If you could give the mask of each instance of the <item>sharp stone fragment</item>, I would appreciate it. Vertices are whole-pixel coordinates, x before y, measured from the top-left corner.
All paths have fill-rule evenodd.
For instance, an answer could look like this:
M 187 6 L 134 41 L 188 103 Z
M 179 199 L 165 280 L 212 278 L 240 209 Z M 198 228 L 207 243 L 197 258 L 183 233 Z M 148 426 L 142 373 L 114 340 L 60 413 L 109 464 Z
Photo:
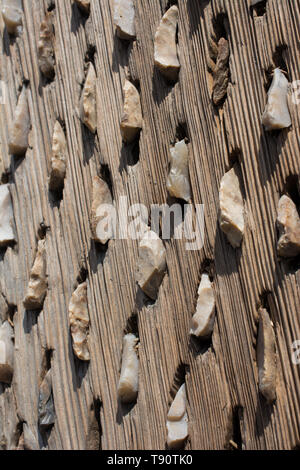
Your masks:
M 93 180 L 93 194 L 92 198 L 91 219 L 91 224 L 92 236 L 95 241 L 104 245 L 113 237 L 113 229 L 110 217 L 110 208 L 112 208 L 113 204 L 112 196 L 108 185 L 103 179 L 96 176 Z
M 268 92 L 268 101 L 262 118 L 262 122 L 264 126 L 267 131 L 276 130 L 290 127 L 292 123 L 288 107 L 287 98 L 289 83 L 287 79 L 283 73 L 279 68 L 275 68 L 274 73 L 273 80 L 270 88 Z
M 4 247 L 8 245 L 12 242 L 15 241 L 15 237 L 13 227 L 13 210 L 11 197 L 8 184 L 0 185 L 0 247 Z
M 130 143 L 134 141 L 141 129 L 143 124 L 142 112 L 139 92 L 136 88 L 130 81 L 126 80 L 123 88 L 124 96 L 124 106 L 122 118 L 121 123 L 121 134 L 124 142 Z
M 54 40 L 53 19 L 53 12 L 48 12 L 45 17 L 41 24 L 40 31 L 40 37 L 38 45 L 38 54 L 39 66 L 42 73 L 46 78 L 51 79 L 55 76 L 55 68 L 54 70 L 55 63 L 55 57 L 53 44 Z
M 166 269 L 166 251 L 162 241 L 155 232 L 148 230 L 144 234 L 139 246 L 139 254 L 137 272 L 137 282 L 144 293 L 153 300 L 156 300 L 159 288 L 162 282 Z
M 178 142 L 174 147 L 170 149 L 171 157 L 171 166 L 169 175 L 167 181 L 167 187 L 169 194 L 173 197 L 177 198 L 182 199 L 188 202 L 191 200 L 191 189 L 189 171 L 189 154 L 188 147 L 183 139 L 182 141 Z
M 51 171 L 50 175 L 49 184 L 49 189 L 52 191 L 58 191 L 63 189 L 64 185 L 64 181 L 66 173 L 67 149 L 67 145 L 65 135 L 60 123 L 56 121 L 54 128 L 52 143 Z
M 230 54 L 229 43 L 225 38 L 221 38 L 218 43 L 218 50 L 217 61 L 213 73 L 214 82 L 213 89 L 213 101 L 216 106 L 220 104 L 227 95 L 227 91 L 229 80 L 229 58 Z
M 238 176 L 237 176 L 234 167 L 228 172 L 226 173 L 222 179 L 221 183 L 219 196 L 220 202 L 220 226 L 222 230 L 226 235 L 233 248 L 238 248 L 241 244 L 244 232 L 244 212 L 243 199 L 240 188 Z
M 90 355 L 88 343 L 89 327 L 90 322 L 89 318 L 87 302 L 87 283 L 85 282 L 78 286 L 72 295 L 69 305 L 69 314 L 70 328 L 73 341 L 73 350 L 75 354 L 80 360 L 85 361 L 90 361 Z
M 205 338 L 209 337 L 212 334 L 214 325 L 215 317 L 215 300 L 213 288 L 208 275 L 203 273 L 199 287 L 198 292 L 198 299 L 197 303 L 196 312 L 193 317 L 192 321 L 192 325 L 190 333 L 191 334 L 198 337 Z
M 22 21 L 23 7 L 22 0 L 2 0 L 2 13 L 3 19 L 7 29 L 8 33 L 14 35 L 20 34 L 22 31 Z
M 114 0 L 114 23 L 116 27 L 117 34 L 119 38 L 127 40 L 131 40 L 136 37 L 135 20 L 135 9 L 133 0 Z
M 287 196 L 283 195 L 279 201 L 278 205 L 278 209 L 277 224 L 280 236 L 277 247 L 279 256 L 288 258 L 290 257 L 294 257 L 300 254 L 300 218 L 298 213 L 297 208 L 293 201 Z
M 166 11 L 162 19 L 155 35 L 155 39 L 154 43 L 155 47 L 154 55 L 155 65 L 168 80 L 173 81 L 177 80 L 180 67 L 177 52 L 176 36 L 178 21 L 178 7 L 174 5 Z
M 135 401 L 137 397 L 138 392 L 139 374 L 139 361 L 137 353 L 137 347 L 138 339 L 135 335 L 131 334 L 126 334 L 123 339 L 123 345 L 122 364 L 121 373 L 118 386 L 118 395 L 120 400 L 124 403 L 131 403 Z
M 9 148 L 9 153 L 13 155 L 20 156 L 24 155 L 26 153 L 28 146 L 28 139 L 30 128 L 30 118 L 27 97 L 27 90 L 25 86 L 24 86 L 18 100 L 13 123 L 10 129 Z
M 0 327 L 0 382 L 7 383 L 5 384 L 10 384 L 12 380 L 14 368 L 14 341 L 13 343 L 14 334 L 13 329 L 7 320 Z
M 167 442 L 168 448 L 176 450 L 183 447 L 184 443 L 188 436 L 188 419 L 186 409 L 186 389 L 184 383 L 180 388 L 172 404 L 168 413 L 167 420 L 167 432 L 168 430 Z
M 265 309 L 259 309 L 259 324 L 257 346 L 257 360 L 259 380 L 259 389 L 263 396 L 264 396 L 268 403 L 273 403 L 276 399 L 276 346 L 274 329 L 268 313 Z
M 88 70 L 84 87 L 82 93 L 80 107 L 80 113 L 81 119 L 84 125 L 93 133 L 95 133 L 97 128 L 97 119 L 96 80 L 96 75 L 94 67 L 90 62 Z
M 47 280 L 46 271 L 47 266 L 46 263 L 46 257 L 45 240 L 39 240 L 37 252 L 33 266 L 30 273 L 30 278 L 27 293 L 23 303 L 26 310 L 40 310 L 43 306 L 44 300 L 46 296 L 48 284 Z
M 43 429 L 47 429 L 52 426 L 55 422 L 55 412 L 53 395 L 52 390 L 52 373 L 50 369 L 47 373 L 40 387 L 39 393 L 38 414 L 39 426 Z

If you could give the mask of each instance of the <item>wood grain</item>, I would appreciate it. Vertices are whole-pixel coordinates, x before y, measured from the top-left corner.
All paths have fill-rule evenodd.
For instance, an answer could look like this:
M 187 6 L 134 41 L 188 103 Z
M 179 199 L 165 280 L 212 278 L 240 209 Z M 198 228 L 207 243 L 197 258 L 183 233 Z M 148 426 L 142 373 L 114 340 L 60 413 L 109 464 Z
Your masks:
M 1 318 L 12 317 L 15 333 L 15 371 L 12 387 L 0 385 L 0 448 L 15 449 L 23 429 L 31 430 L 41 449 L 164 449 L 166 440 L 166 415 L 175 393 L 185 376 L 187 387 L 189 426 L 187 449 L 230 449 L 230 439 L 243 449 L 292 449 L 300 443 L 300 368 L 291 362 L 291 344 L 300 337 L 299 306 L 299 263 L 277 260 L 276 210 L 279 198 L 299 174 L 299 107 L 289 100 L 293 127 L 276 134 L 265 132 L 260 124 L 272 67 L 285 65 L 290 82 L 300 79 L 299 64 L 300 5 L 298 1 L 267 0 L 265 14 L 258 17 L 256 9 L 250 9 L 246 0 L 178 0 L 179 24 L 178 43 L 181 71 L 176 86 L 168 85 L 154 66 L 154 35 L 167 5 L 167 0 L 140 0 L 136 2 L 137 41 L 127 44 L 117 38 L 113 29 L 113 0 L 91 0 L 91 13 L 87 19 L 70 0 L 54 2 L 56 78 L 48 84 L 40 75 L 37 52 L 40 25 L 51 1 L 24 0 L 24 33 L 14 41 L 8 35 L 0 18 L 2 49 L 0 55 L 1 78 L 8 86 L 8 102 L 0 107 L 0 148 L 4 171 L 9 172 L 18 244 L 0 253 Z M 164 204 L 167 200 L 166 182 L 170 147 L 178 137 L 188 137 L 191 157 L 190 170 L 194 204 L 205 204 L 205 244 L 201 251 L 186 251 L 184 241 L 172 239 L 165 242 L 168 269 L 155 304 L 149 304 L 137 289 L 135 278 L 138 242 L 129 240 L 110 240 L 107 250 L 99 250 L 91 239 L 89 216 L 92 200 L 92 180 L 107 164 L 112 182 L 112 192 L 117 207 L 122 196 L 127 196 L 129 203 Z M 233 251 L 218 225 L 218 192 L 221 178 L 234 161 L 238 161 L 246 213 L 246 231 L 241 249 Z M 258 309 L 261 305 L 267 308 L 275 327 L 278 367 L 277 402 L 269 407 L 259 394 L 256 349 Z M 130 408 L 118 406 L 117 393 L 124 331 L 132 314 L 138 314 L 140 382 L 137 404 Z M 82 363 L 74 357 L 69 330 L 68 309 L 69 300 L 86 268 L 87 272 L 91 362 Z M 216 323 L 211 343 L 198 346 L 189 339 L 190 320 L 194 312 L 199 282 L 205 265 L 213 278 L 217 304 Z M 139 83 L 144 124 L 140 138 L 138 163 L 128 147 L 122 145 L 120 127 L 123 105 L 122 89 L 126 76 Z M 212 78 L 207 65 L 210 36 L 220 30 L 226 33 L 230 48 L 230 81 L 226 102 L 216 109 L 211 102 Z M 22 303 L 27 287 L 41 223 L 50 228 L 46 232 L 48 291 L 42 312 L 25 312 Z M 27 83 L 31 121 L 30 146 L 24 159 L 17 160 L 8 155 L 8 131 L 23 81 Z M 48 189 L 53 128 L 57 119 L 64 123 L 68 148 L 67 172 L 62 200 L 58 200 Z M 80 123 L 78 108 L 88 62 L 94 60 L 97 77 L 98 129 L 95 137 Z M 38 430 L 38 388 L 51 364 L 56 421 L 50 433 L 43 435 Z

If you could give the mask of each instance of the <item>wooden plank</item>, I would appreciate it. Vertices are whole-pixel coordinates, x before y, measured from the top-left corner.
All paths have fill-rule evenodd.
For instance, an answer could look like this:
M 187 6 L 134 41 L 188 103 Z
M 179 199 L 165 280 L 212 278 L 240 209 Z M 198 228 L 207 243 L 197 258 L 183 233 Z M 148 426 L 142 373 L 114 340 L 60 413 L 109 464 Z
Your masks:
M 0 448 L 16 448 L 21 434 L 29 428 L 39 447 L 54 449 L 164 449 L 166 441 L 166 415 L 175 393 L 184 378 L 187 384 L 189 431 L 188 449 L 225 449 L 234 441 L 242 449 L 290 449 L 299 444 L 300 421 L 299 368 L 291 362 L 291 344 L 299 337 L 299 264 L 279 261 L 276 254 L 276 221 L 278 200 L 299 172 L 299 111 L 289 98 L 293 127 L 276 135 L 263 130 L 261 122 L 271 67 L 285 65 L 290 82 L 299 79 L 298 48 L 300 3 L 287 0 L 267 0 L 265 14 L 259 17 L 246 1 L 212 0 L 179 0 L 179 21 L 178 44 L 181 69 L 178 82 L 173 86 L 168 85 L 154 66 L 154 36 L 168 1 L 140 0 L 136 3 L 137 40 L 128 46 L 116 37 L 112 19 L 113 0 L 91 1 L 91 15 L 87 20 L 71 1 L 54 2 L 56 73 L 53 83 L 45 83 L 38 69 L 37 50 L 40 24 L 50 3 L 46 1 L 24 0 L 24 33 L 19 39 L 11 40 L 0 23 L 3 47 L 0 57 L 1 78 L 8 84 L 8 102 L 0 107 L 0 137 L 3 166 L 9 173 L 18 241 L 15 247 L 2 251 L 0 259 L 1 317 L 11 316 L 14 322 L 16 354 L 12 387 L 0 386 Z M 203 250 L 186 252 L 184 241 L 172 239 L 165 242 L 168 269 L 155 304 L 149 304 L 138 291 L 135 280 L 138 241 L 110 240 L 107 250 L 99 250 L 91 240 L 89 220 L 92 179 L 107 164 L 111 178 L 113 195 L 117 208 L 122 197 L 127 196 L 129 203 L 165 204 L 167 200 L 166 182 L 170 147 L 178 137 L 188 137 L 191 157 L 190 172 L 194 204 L 205 204 L 205 237 Z M 238 164 L 246 210 L 246 231 L 241 249 L 233 251 L 218 225 L 218 194 L 221 178 L 235 160 Z M 269 407 L 259 394 L 255 348 L 257 335 L 258 307 L 263 304 L 267 308 L 274 324 L 278 357 L 277 402 Z M 132 314 L 138 315 L 140 382 L 137 404 L 130 409 L 118 405 L 117 394 L 124 331 Z M 68 318 L 69 300 L 85 268 L 87 273 L 91 355 L 90 364 L 80 363 L 73 355 Z M 217 306 L 216 324 L 211 342 L 200 347 L 189 339 L 189 330 L 202 272 L 208 265 L 213 279 Z M 125 76 L 139 83 L 144 121 L 137 163 L 122 142 L 120 131 Z M 227 36 L 230 47 L 230 83 L 225 104 L 217 110 L 211 103 L 212 77 L 207 65 L 210 36 L 220 31 Z M 23 301 L 36 248 L 41 222 L 50 229 L 46 232 L 47 271 L 49 287 L 43 309 L 39 314 L 24 311 Z M 31 121 L 30 146 L 24 159 L 17 161 L 8 156 L 8 133 L 20 88 L 25 79 L 27 83 Z M 68 167 L 62 201 L 54 199 L 48 191 L 53 126 L 58 118 L 65 124 L 68 152 Z M 98 129 L 95 138 L 80 124 L 78 108 L 88 60 L 93 58 L 97 75 Z M 57 421 L 48 436 L 41 435 L 38 429 L 38 393 L 43 377 L 51 364 Z

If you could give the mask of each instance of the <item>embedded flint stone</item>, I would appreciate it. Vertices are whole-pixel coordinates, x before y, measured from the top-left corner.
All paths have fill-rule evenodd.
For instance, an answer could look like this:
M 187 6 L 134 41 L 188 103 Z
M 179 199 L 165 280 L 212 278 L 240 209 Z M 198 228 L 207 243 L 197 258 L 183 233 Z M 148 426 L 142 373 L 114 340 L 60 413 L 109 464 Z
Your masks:
M 117 34 L 119 38 L 127 40 L 131 40 L 136 37 L 135 20 L 135 9 L 134 5 L 133 0 L 114 0 L 114 23 L 116 27 Z
M 283 73 L 279 68 L 275 68 L 274 73 L 273 80 L 270 88 L 268 92 L 268 99 L 266 107 L 262 118 L 262 122 L 264 126 L 267 131 L 276 130 L 290 127 L 292 123 L 288 107 L 287 97 L 289 85 L 289 83 L 287 79 Z
M 0 185 L 0 247 L 8 246 L 11 242 L 15 241 L 15 237 L 13 227 L 13 209 L 12 204 L 11 197 L 8 184 Z
M 123 342 L 122 365 L 120 378 L 118 386 L 118 396 L 122 403 L 131 403 L 135 401 L 137 397 L 138 392 L 139 374 L 139 361 L 137 353 L 137 345 L 138 339 L 135 335 L 131 334 L 124 335 Z
M 290 257 L 294 257 L 300 254 L 300 220 L 296 205 L 294 203 L 287 195 L 283 195 L 279 201 L 278 206 L 277 226 L 278 226 L 280 236 L 277 247 L 279 256 L 288 258 Z
M 49 189 L 52 191 L 58 191 L 63 189 L 64 185 L 64 181 L 66 173 L 66 159 L 67 145 L 65 135 L 63 130 L 58 120 L 55 124 L 54 128 L 52 144 L 51 170 L 49 182 Z
M 172 404 L 168 413 L 167 420 L 167 432 L 168 430 L 167 442 L 168 448 L 171 449 L 177 450 L 182 448 L 188 436 L 188 419 L 186 409 L 186 394 L 185 383 L 180 388 Z
M 178 142 L 174 147 L 170 149 L 171 157 L 171 166 L 169 175 L 167 181 L 167 187 L 169 194 L 173 197 L 177 198 L 182 199 L 188 202 L 191 200 L 191 189 L 189 171 L 189 154 L 188 147 L 183 139 L 182 141 Z
M 141 129 L 143 124 L 142 112 L 139 92 L 136 88 L 130 81 L 126 80 L 123 88 L 124 96 L 124 106 L 122 118 L 121 123 L 121 134 L 124 142 L 130 143 L 134 141 Z
M 222 230 L 226 235 L 233 248 L 238 248 L 241 244 L 244 232 L 244 214 L 243 199 L 240 188 L 238 176 L 237 176 L 233 167 L 230 171 L 225 174 L 221 181 L 219 196 L 220 202 L 220 226 Z
M 90 9 L 90 0 L 75 0 L 75 2 L 82 11 L 86 13 L 89 13 Z
M 229 43 L 225 38 L 221 38 L 218 43 L 218 48 L 217 61 L 213 73 L 214 82 L 213 87 L 213 101 L 216 106 L 220 104 L 227 95 L 227 91 L 229 80 L 229 58 L 230 54 Z
M 28 139 L 30 128 L 30 118 L 27 97 L 27 91 L 25 86 L 24 86 L 18 100 L 13 123 L 10 129 L 9 146 L 9 153 L 13 155 L 20 156 L 24 155 L 26 153 L 28 146 Z
M 53 12 L 48 12 L 45 17 L 41 24 L 40 31 L 40 38 L 38 44 L 38 56 L 39 66 L 42 73 L 46 78 L 51 79 L 54 77 L 55 73 L 54 67 L 55 63 L 55 57 L 53 43 L 54 39 L 53 22 Z
M 14 368 L 14 341 L 13 343 L 14 333 L 13 329 L 7 320 L 0 326 L 0 382 L 7 383 L 5 384 L 10 384 L 12 380 Z
M 39 393 L 38 414 L 39 426 L 43 429 L 47 429 L 52 426 L 55 422 L 55 412 L 53 395 L 52 390 L 52 373 L 50 369 L 47 373 L 40 387 Z
M 110 217 L 109 208 L 113 206 L 113 202 L 112 197 L 109 186 L 103 179 L 96 176 L 93 180 L 93 193 L 92 197 L 91 220 L 91 224 L 92 236 L 95 241 L 104 245 L 113 237 L 113 229 Z
M 94 67 L 90 62 L 88 70 L 84 87 L 82 93 L 80 107 L 80 113 L 81 119 L 84 125 L 93 133 L 95 133 L 97 128 L 97 117 L 96 94 L 96 75 Z
M 148 230 L 144 234 L 139 246 L 139 255 L 137 271 L 137 282 L 144 293 L 153 300 L 156 300 L 159 288 L 162 282 L 166 269 L 166 251 L 162 241 L 155 232 Z
M 203 273 L 199 287 L 198 292 L 198 299 L 197 303 L 196 312 L 193 317 L 191 329 L 190 334 L 191 334 L 197 337 L 206 338 L 212 334 L 214 325 L 215 317 L 215 300 L 213 288 L 208 275 Z
M 2 14 L 5 25 L 9 34 L 16 35 L 22 31 L 22 17 L 23 9 L 22 0 L 2 0 Z
M 173 5 L 164 15 L 161 21 L 155 36 L 154 44 L 155 46 L 154 56 L 155 64 L 160 71 L 168 80 L 173 81 L 177 80 L 180 67 L 177 52 L 176 36 L 178 21 L 178 16 L 179 14 L 177 5 Z
M 46 274 L 46 259 L 45 240 L 39 240 L 38 245 L 37 252 L 33 266 L 30 273 L 30 278 L 27 293 L 23 303 L 26 310 L 38 310 L 42 308 L 44 303 L 44 300 L 46 296 L 48 284 Z
M 87 302 L 87 283 L 85 282 L 78 286 L 72 295 L 69 305 L 69 315 L 70 327 L 73 343 L 73 350 L 75 354 L 80 360 L 85 361 L 90 361 L 90 355 L 88 343 L 89 327 L 90 322 L 89 318 Z
M 266 310 L 261 308 L 259 311 L 259 324 L 257 346 L 257 360 L 259 380 L 259 389 L 263 396 L 264 396 L 268 403 L 273 403 L 276 399 L 276 346 L 274 329 L 268 313 Z

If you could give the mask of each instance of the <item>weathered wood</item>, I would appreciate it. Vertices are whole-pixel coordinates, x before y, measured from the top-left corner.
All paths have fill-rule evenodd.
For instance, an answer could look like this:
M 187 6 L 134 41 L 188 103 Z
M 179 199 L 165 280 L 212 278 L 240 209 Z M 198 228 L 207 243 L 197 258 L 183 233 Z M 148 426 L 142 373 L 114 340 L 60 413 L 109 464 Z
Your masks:
M 0 18 L 2 44 L 0 59 L 1 78 L 7 85 L 7 102 L 0 106 L 0 154 L 3 161 L 3 180 L 9 179 L 16 226 L 17 244 L 0 252 L 0 313 L 3 320 L 8 317 L 13 321 L 15 336 L 15 365 L 12 386 L 0 385 L 0 448 L 16 449 L 20 440 L 25 446 L 55 449 L 165 449 L 167 435 L 166 422 L 168 410 L 185 375 L 189 424 L 188 449 L 229 449 L 231 440 L 244 449 L 290 449 L 300 444 L 300 367 L 291 362 L 291 344 L 300 337 L 299 306 L 299 262 L 278 260 L 276 222 L 278 201 L 286 190 L 295 193 L 293 185 L 299 175 L 299 107 L 288 97 L 293 126 L 276 134 L 266 132 L 261 124 L 272 67 L 286 67 L 289 81 L 299 80 L 298 40 L 300 32 L 300 6 L 298 1 L 268 0 L 263 17 L 261 5 L 250 9 L 247 0 L 179 0 L 178 52 L 181 68 L 176 85 L 167 84 L 154 65 L 154 36 L 167 5 L 167 0 L 136 0 L 136 41 L 125 43 L 115 35 L 112 0 L 91 0 L 90 17 L 85 16 L 71 0 L 56 1 L 53 13 L 55 30 L 55 78 L 49 82 L 39 74 L 38 43 L 41 25 L 51 1 L 24 0 L 23 34 L 15 39 L 9 36 Z M 113 198 L 117 207 L 122 196 L 127 196 L 129 203 L 162 204 L 168 200 L 166 185 L 170 146 L 186 136 L 189 142 L 191 184 L 194 204 L 205 204 L 205 247 L 199 251 L 186 251 L 184 240 L 165 241 L 168 269 L 155 304 L 149 304 L 137 288 L 135 277 L 139 242 L 127 240 L 110 240 L 107 249 L 100 249 L 92 240 L 90 226 L 93 178 L 107 167 L 111 177 Z M 230 246 L 218 224 L 219 188 L 221 179 L 235 162 L 238 168 L 245 206 L 245 233 L 241 248 L 236 250 Z M 256 348 L 259 306 L 266 308 L 274 325 L 277 354 L 277 401 L 269 406 L 259 393 Z M 129 408 L 118 404 L 117 393 L 122 353 L 122 339 L 133 314 L 138 316 L 140 372 L 138 402 Z M 81 362 L 73 355 L 69 326 L 68 307 L 72 292 L 86 277 L 88 290 L 90 364 Z M 211 342 L 200 346 L 189 337 L 191 319 L 195 311 L 199 282 L 206 267 L 210 270 L 216 297 L 216 320 Z M 126 78 L 139 85 L 144 124 L 140 137 L 138 159 L 135 151 L 122 143 L 120 125 L 123 109 L 123 86 Z M 41 312 L 25 311 L 23 304 L 40 233 L 45 235 L 48 283 L 47 295 Z M 32 125 L 26 157 L 18 160 L 8 154 L 9 131 L 19 94 L 25 81 Z M 224 37 L 230 42 L 230 81 L 224 103 L 217 108 L 212 103 L 213 75 L 210 67 L 212 42 Z M 48 191 L 53 130 L 57 120 L 64 124 L 67 142 L 67 172 L 62 196 Z M 80 100 L 88 65 L 94 61 L 97 78 L 97 135 L 92 135 L 80 121 Z M 38 429 L 38 401 L 40 385 L 51 366 L 56 422 L 48 434 Z

